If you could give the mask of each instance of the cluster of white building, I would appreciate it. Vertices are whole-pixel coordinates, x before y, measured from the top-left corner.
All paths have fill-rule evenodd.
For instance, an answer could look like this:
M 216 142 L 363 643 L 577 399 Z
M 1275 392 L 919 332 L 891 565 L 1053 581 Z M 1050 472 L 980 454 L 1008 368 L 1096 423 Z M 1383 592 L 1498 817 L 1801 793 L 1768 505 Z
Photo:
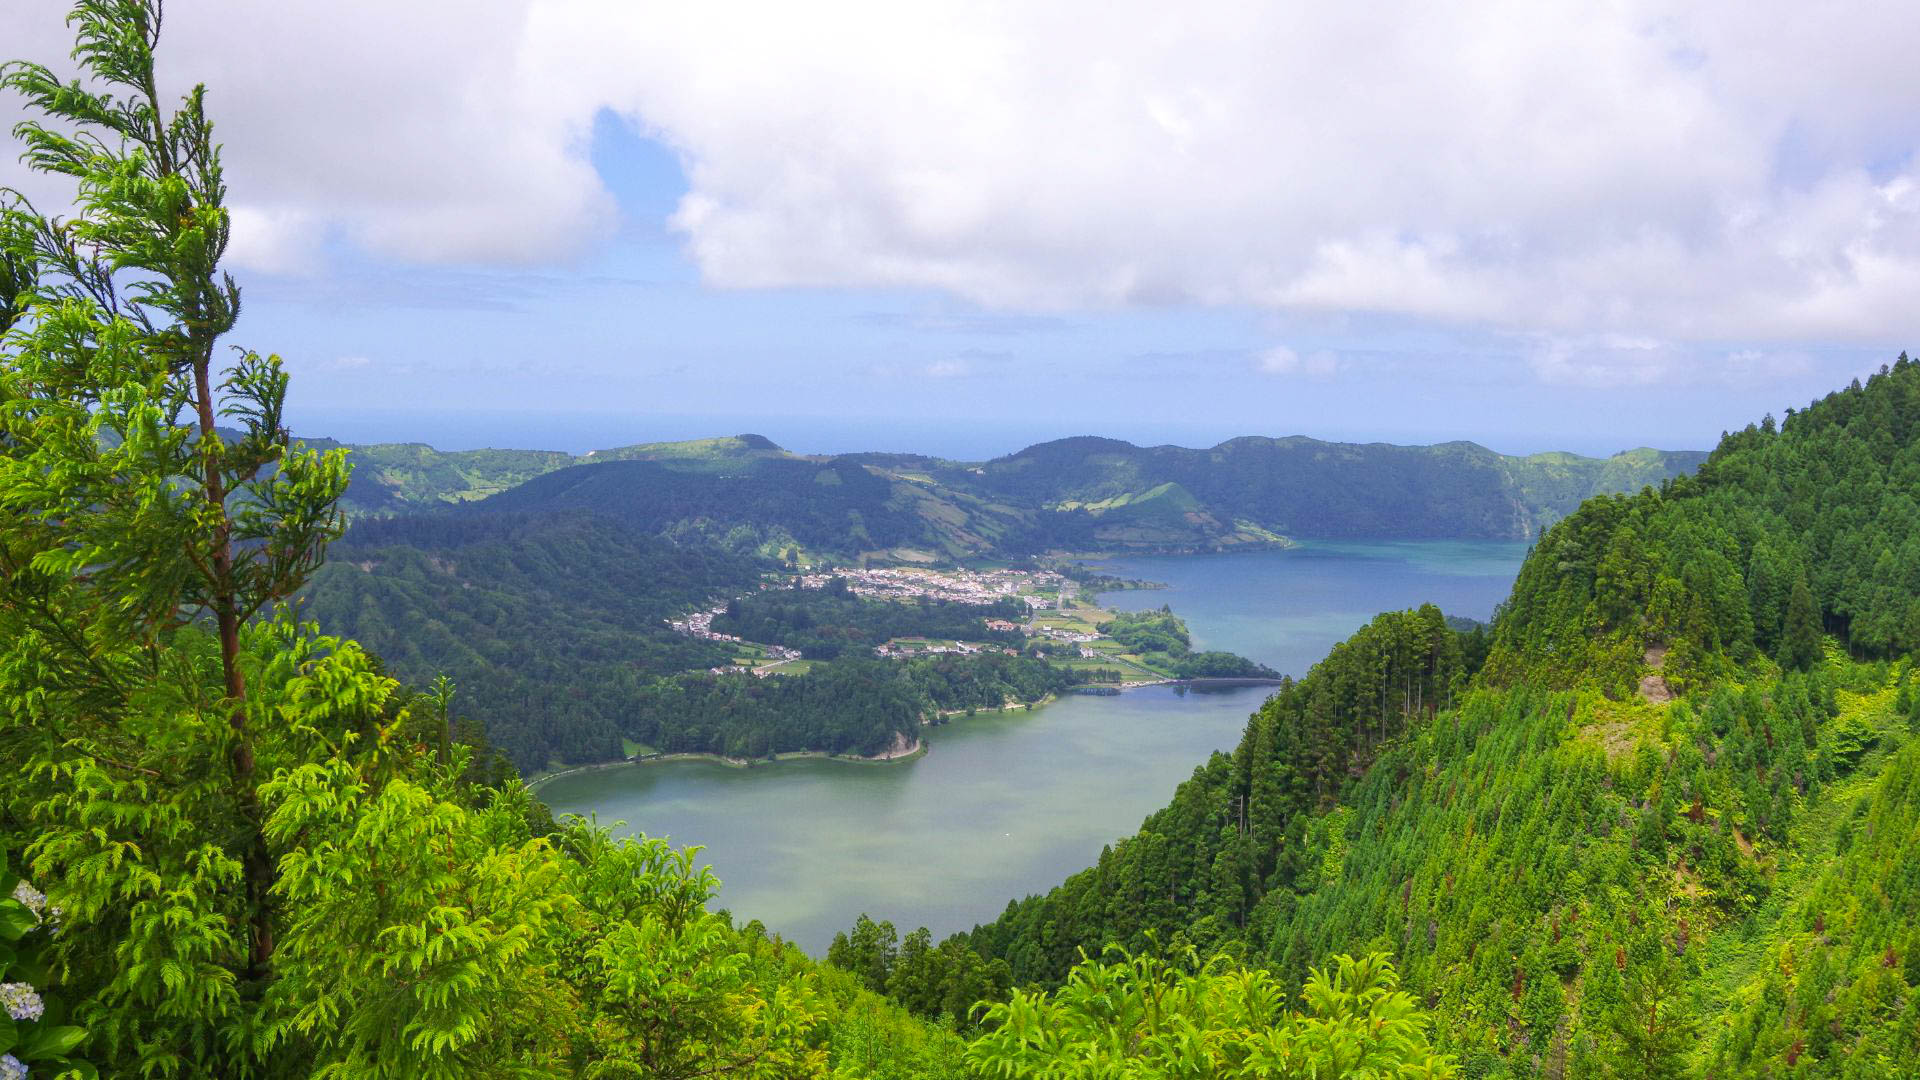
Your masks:
M 699 639 L 733 643 L 744 643 L 739 636 L 716 632 L 711 629 L 714 619 L 726 612 L 727 606 L 723 604 L 708 610 L 695 612 L 681 619 L 669 619 L 668 624 L 673 630 Z M 782 662 L 800 659 L 800 651 L 790 647 L 766 643 L 762 647 L 769 662 Z M 746 671 L 745 667 L 735 665 L 710 669 L 715 674 Z
M 1010 647 L 963 642 L 957 641 L 951 644 L 928 644 L 924 645 L 895 641 L 876 646 L 873 652 L 880 657 L 895 658 L 941 654 L 956 654 L 965 655 L 989 652 L 999 652 L 1008 655 L 1018 655 L 1018 650 Z
M 665 624 L 692 638 L 700 638 L 709 642 L 736 642 L 740 638 L 735 634 L 715 634 L 714 629 L 714 619 L 726 614 L 726 602 L 718 607 L 711 607 L 705 611 L 698 611 L 682 619 L 668 619 Z
M 991 603 L 1008 598 L 1020 598 L 1036 609 L 1053 607 L 1053 601 L 1033 594 L 1041 590 L 1057 590 L 1068 583 L 1059 573 L 1010 570 L 952 570 L 938 571 L 908 567 L 833 570 L 802 575 L 796 583 L 801 588 L 823 588 L 836 577 L 845 579 L 853 595 L 897 600 L 927 598 L 977 604 Z
M 832 570 L 801 575 L 793 584 L 801 588 L 825 588 L 834 578 L 845 578 L 850 592 L 857 596 L 895 600 L 931 599 L 976 604 L 991 603 L 1011 598 L 1025 602 L 1030 611 L 1053 608 L 1056 601 L 1036 593 L 1049 590 L 1070 597 L 1078 590 L 1074 582 L 1057 573 L 1010 570 L 934 570 L 906 567 L 885 568 Z M 889 642 L 875 648 L 876 655 L 889 657 L 996 652 L 1018 655 L 1017 649 L 996 645 L 955 642 L 951 644 L 919 644 Z M 988 630 L 999 632 L 1029 631 L 1053 640 L 1079 645 L 1082 657 L 1098 655 L 1087 644 L 1099 640 L 1099 635 L 1046 626 L 1029 626 L 998 618 L 985 620 Z M 739 636 L 713 631 L 713 621 L 728 610 L 726 604 L 667 621 L 673 630 L 703 640 L 743 643 Z M 799 650 L 784 646 L 765 644 L 769 663 L 800 659 Z M 751 671 L 767 675 L 766 669 L 734 665 L 712 668 L 714 674 Z M 780 587 L 772 582 L 762 584 L 762 589 Z
M 726 612 L 727 606 L 723 604 L 705 611 L 694 612 L 682 619 L 671 619 L 667 621 L 673 630 L 699 639 L 739 643 L 742 639 L 737 636 L 714 632 L 711 628 L 713 620 Z

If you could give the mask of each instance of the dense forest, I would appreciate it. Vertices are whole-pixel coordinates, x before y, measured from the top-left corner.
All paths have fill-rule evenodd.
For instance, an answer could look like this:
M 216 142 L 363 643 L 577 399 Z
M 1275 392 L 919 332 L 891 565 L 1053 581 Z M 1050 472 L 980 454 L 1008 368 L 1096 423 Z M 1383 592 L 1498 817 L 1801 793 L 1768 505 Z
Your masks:
M 672 632 L 666 620 L 735 592 L 755 589 L 767 564 L 704 545 L 678 545 L 634 532 L 602 518 L 578 513 L 565 515 L 424 515 L 365 521 L 352 528 L 305 591 L 304 615 L 359 641 L 402 677 L 420 683 L 445 674 L 460 687 L 460 710 L 481 723 L 492 741 L 523 770 L 543 769 L 550 760 L 585 762 L 622 757 L 621 734 L 636 694 L 663 673 L 732 664 L 733 648 Z
M 1637 490 L 1695 467 L 1703 454 L 1639 450 L 1600 460 L 1556 453 L 1513 458 L 1464 442 L 1421 447 L 1329 443 L 1306 438 L 1236 438 L 1206 450 L 1167 446 L 1144 448 L 1118 440 L 1082 437 L 1041 444 L 985 464 L 973 482 L 995 496 L 1046 505 L 1058 512 L 1040 524 L 1041 539 L 1084 537 L 1094 549 L 1125 541 L 1147 493 L 1180 512 L 1198 508 L 1224 522 L 1250 522 L 1273 532 L 1300 538 L 1529 538 L 1595 493 Z
M 871 756 L 918 740 L 921 723 L 938 720 L 944 713 L 1035 703 L 1078 680 L 1041 660 L 984 653 L 964 656 L 951 654 L 905 660 L 849 658 L 818 666 L 804 675 L 757 678 L 749 675 L 693 673 L 658 679 L 632 692 L 622 711 L 624 735 L 665 752 L 705 752 L 746 759 L 807 750 Z
M 1079 960 L 1110 944 L 1226 954 L 1295 986 L 1331 953 L 1392 952 L 1402 988 L 1435 1010 L 1435 1043 L 1472 1076 L 1900 1076 L 1920 1047 L 1920 741 L 1920 700 L 1907 621 L 1917 583 L 1908 573 L 1920 367 L 1903 357 L 1876 375 L 1787 416 L 1728 435 L 1700 473 L 1633 496 L 1595 499 L 1548 532 L 1527 561 L 1492 630 L 1452 631 L 1433 609 L 1382 615 L 1258 710 L 1237 747 L 1200 767 L 1166 808 L 1054 891 L 1011 903 L 1001 918 L 941 944 L 953 970 L 1005 968 L 1013 986 L 1072 987 L 1086 977 Z
M 1655 493 L 1594 500 L 1544 538 L 1536 557 L 1524 568 L 1495 642 L 1494 673 L 1503 681 L 1547 678 L 1561 686 L 1587 677 L 1620 693 L 1635 676 L 1648 646 L 1668 648 L 1665 678 L 1677 686 L 1706 682 L 1762 655 L 1803 670 L 1819 659 L 1818 636 L 1831 633 L 1854 658 L 1890 658 L 1920 649 L 1920 501 L 1920 381 L 1904 353 L 1895 364 L 1776 423 L 1771 417 L 1726 437 L 1695 477 L 1678 478 Z
M 1149 665 L 1168 672 L 1181 679 L 1216 678 L 1278 679 L 1278 673 L 1266 666 L 1232 653 L 1217 651 L 1192 651 L 1190 632 L 1185 622 L 1164 605 L 1155 611 L 1117 613 L 1110 619 L 1098 624 L 1097 629 L 1140 656 Z
M 797 545 L 809 551 L 856 553 L 924 542 L 927 525 L 911 505 L 902 505 L 889 478 L 854 464 L 768 457 L 747 461 L 731 473 L 691 469 L 651 460 L 617 460 L 568 468 L 536 478 L 475 505 L 484 511 L 543 512 L 590 510 L 635 531 L 684 538 L 698 537 L 740 551 L 773 553 Z
M 0 86 L 25 98 L 32 117 L 16 129 L 34 168 L 77 183 L 76 217 L 56 224 L 0 192 L 0 761 L 0 1077 L 425 1077 L 523 1076 L 964 1077 L 967 1046 L 765 933 L 706 910 L 717 882 L 664 841 L 620 841 L 584 821 L 554 822 L 512 777 L 481 766 L 441 682 L 419 691 L 399 684 L 355 641 L 323 635 L 288 606 L 322 563 L 351 474 L 344 450 L 299 446 L 281 425 L 289 383 L 278 357 L 215 347 L 239 315 L 239 286 L 218 271 L 229 230 L 220 160 L 199 88 L 167 110 L 153 71 L 160 8 L 137 0 L 83 0 L 72 11 L 84 84 L 26 62 L 0 68 Z M 508 574 L 537 574 L 536 561 L 608 539 L 575 522 L 528 541 L 518 523 L 493 522 L 455 539 Z M 619 549 L 662 583 L 640 601 L 749 568 L 646 543 Z

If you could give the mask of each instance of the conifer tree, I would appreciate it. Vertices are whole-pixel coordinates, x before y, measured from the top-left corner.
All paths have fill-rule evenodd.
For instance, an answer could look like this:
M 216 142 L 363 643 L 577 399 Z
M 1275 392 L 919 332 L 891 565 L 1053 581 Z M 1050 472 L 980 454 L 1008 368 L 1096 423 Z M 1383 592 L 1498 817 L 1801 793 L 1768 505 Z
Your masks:
M 12 62 L 0 76 L 39 116 L 16 127 L 29 167 L 74 181 L 75 216 L 50 217 L 13 192 L 0 212 L 0 246 L 6 250 L 6 364 L 0 371 L 0 600 L 51 677 L 44 688 L 109 726 L 150 679 L 168 637 L 183 628 L 209 629 L 219 670 L 225 728 L 196 732 L 204 750 L 221 759 L 221 797 L 237 811 L 217 848 L 241 867 L 247 937 L 242 980 L 262 978 L 275 950 L 268 908 L 273 876 L 256 789 L 257 739 L 241 653 L 243 623 L 290 597 L 303 584 L 340 526 L 335 504 L 348 481 L 344 450 L 320 455 L 293 444 L 282 422 L 287 380 L 279 358 L 242 350 L 224 363 L 218 347 L 240 312 L 240 289 L 219 267 L 231 232 L 220 155 L 198 86 L 169 111 L 155 79 L 153 53 L 162 17 L 157 0 L 91 0 L 75 7 L 76 58 L 88 78 L 63 84 L 43 65 Z
M 1816 664 L 1822 655 L 1819 615 L 1810 590 L 1803 578 L 1795 581 L 1788 595 L 1782 632 L 1779 659 L 1782 666 L 1794 670 L 1805 670 Z

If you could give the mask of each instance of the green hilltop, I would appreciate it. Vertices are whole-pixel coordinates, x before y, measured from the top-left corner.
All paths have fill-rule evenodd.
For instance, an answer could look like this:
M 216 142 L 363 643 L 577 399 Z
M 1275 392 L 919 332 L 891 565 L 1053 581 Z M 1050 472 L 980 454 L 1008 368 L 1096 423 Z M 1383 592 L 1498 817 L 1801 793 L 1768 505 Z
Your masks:
M 436 508 L 483 499 L 550 472 L 588 462 L 624 460 L 654 460 L 674 463 L 676 467 L 717 472 L 768 457 L 789 457 L 769 440 L 755 434 L 687 441 L 639 444 L 576 455 L 560 451 L 501 449 L 441 451 L 421 443 L 344 444 L 323 437 L 304 440 L 316 450 L 348 445 L 356 471 L 341 505 L 354 518 Z

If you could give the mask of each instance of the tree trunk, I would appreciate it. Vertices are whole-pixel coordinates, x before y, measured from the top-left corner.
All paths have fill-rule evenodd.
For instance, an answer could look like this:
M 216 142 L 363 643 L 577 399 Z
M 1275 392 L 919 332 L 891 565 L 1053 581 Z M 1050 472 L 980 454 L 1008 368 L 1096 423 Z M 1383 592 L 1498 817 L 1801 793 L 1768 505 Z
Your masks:
M 210 442 L 217 437 L 210 376 L 210 343 L 193 358 L 196 400 L 201 438 L 206 445 L 202 455 L 203 493 L 217 520 L 210 560 L 214 579 L 211 590 L 221 654 L 225 688 L 232 709 L 228 721 L 236 737 L 231 759 L 235 798 L 248 825 L 242 855 L 250 932 L 248 976 L 257 980 L 266 973 L 275 946 L 268 897 L 274 882 L 274 871 L 264 835 L 263 822 L 254 783 L 255 761 L 245 713 L 246 684 L 239 662 L 239 616 L 232 571 L 231 523 L 225 505 L 227 494 L 219 462 Z

